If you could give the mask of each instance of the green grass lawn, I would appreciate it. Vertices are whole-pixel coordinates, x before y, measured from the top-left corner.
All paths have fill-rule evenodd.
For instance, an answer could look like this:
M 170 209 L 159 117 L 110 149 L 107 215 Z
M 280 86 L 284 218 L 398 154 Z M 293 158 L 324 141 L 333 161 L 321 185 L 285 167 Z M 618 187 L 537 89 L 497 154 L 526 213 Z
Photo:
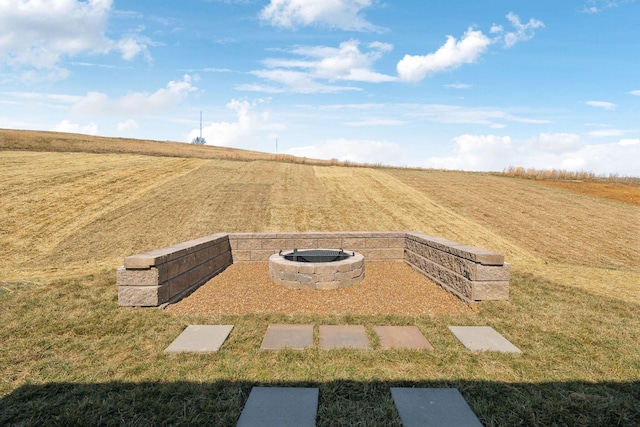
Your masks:
M 482 302 L 477 313 L 459 316 L 354 316 L 269 315 L 176 317 L 156 309 L 118 308 L 114 271 L 106 271 L 101 275 L 49 284 L 23 283 L 0 283 L 0 425 L 139 425 L 182 424 L 235 425 L 252 386 L 311 386 L 320 388 L 317 425 L 401 425 L 389 391 L 390 386 L 457 387 L 484 425 L 627 425 L 640 426 L 640 306 L 579 291 L 517 272 L 512 273 L 510 302 Z M 263 352 L 258 349 L 269 323 L 358 324 L 366 326 L 375 348 L 371 351 L 310 349 L 302 351 Z M 219 352 L 206 355 L 183 354 L 166 356 L 163 351 L 188 324 L 235 324 L 230 337 Z M 471 353 L 462 346 L 449 331 L 447 325 L 490 325 L 521 349 L 524 354 Z M 371 329 L 376 325 L 417 325 L 436 351 L 381 350 Z

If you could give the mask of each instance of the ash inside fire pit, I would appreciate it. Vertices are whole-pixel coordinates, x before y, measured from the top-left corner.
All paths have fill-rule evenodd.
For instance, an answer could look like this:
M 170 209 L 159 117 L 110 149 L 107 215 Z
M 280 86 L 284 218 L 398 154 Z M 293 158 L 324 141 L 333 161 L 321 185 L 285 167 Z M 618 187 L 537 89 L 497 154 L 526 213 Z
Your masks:
M 342 260 L 355 255 L 355 252 L 350 253 L 344 252 L 342 249 L 338 250 L 321 249 L 305 250 L 300 250 L 294 249 L 292 252 L 283 254 L 280 251 L 280 255 L 284 257 L 286 260 L 298 262 L 332 262 Z
M 295 249 L 287 253 L 280 252 L 271 256 L 269 260 L 270 277 L 275 282 L 288 288 L 299 289 L 336 289 L 353 285 L 360 282 L 364 277 L 364 258 L 362 254 L 340 250 L 330 249 L 319 249 L 299 250 Z

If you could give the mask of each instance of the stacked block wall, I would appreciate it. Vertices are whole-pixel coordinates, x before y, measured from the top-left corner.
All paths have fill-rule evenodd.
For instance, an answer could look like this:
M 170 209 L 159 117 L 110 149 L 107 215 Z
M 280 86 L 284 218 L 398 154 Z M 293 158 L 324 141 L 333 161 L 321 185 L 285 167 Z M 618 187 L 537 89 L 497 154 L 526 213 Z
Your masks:
M 232 250 L 234 263 L 243 262 L 267 262 L 270 256 L 281 251 L 286 252 L 295 249 L 343 249 L 347 251 L 353 251 L 363 254 L 365 261 L 400 261 L 404 259 L 405 239 L 407 233 L 383 232 L 342 232 L 338 233 L 237 233 L 228 235 Z
M 185 242 L 172 246 L 132 256 L 126 257 L 123 266 L 117 269 L 118 303 L 122 306 L 158 306 L 181 298 L 209 280 L 227 267 L 232 264 L 232 255 L 227 234 L 216 234 Z
M 467 303 L 485 300 L 508 300 L 509 296 L 510 264 L 505 262 L 503 255 L 490 251 L 436 237 L 418 233 L 407 233 L 406 241 L 405 260 L 408 264 L 445 289 L 455 294 Z
M 318 249 L 322 248 L 352 250 L 362 254 L 366 261 L 392 261 L 405 262 L 445 289 L 469 303 L 485 300 L 507 300 L 509 295 L 510 266 L 501 254 L 423 234 L 410 232 L 342 232 L 336 233 L 224 233 L 213 235 L 125 258 L 124 266 L 117 269 L 118 303 L 124 306 L 156 306 L 177 300 L 191 292 L 233 263 L 254 262 L 267 262 L 270 256 L 279 251 L 289 251 L 295 249 Z

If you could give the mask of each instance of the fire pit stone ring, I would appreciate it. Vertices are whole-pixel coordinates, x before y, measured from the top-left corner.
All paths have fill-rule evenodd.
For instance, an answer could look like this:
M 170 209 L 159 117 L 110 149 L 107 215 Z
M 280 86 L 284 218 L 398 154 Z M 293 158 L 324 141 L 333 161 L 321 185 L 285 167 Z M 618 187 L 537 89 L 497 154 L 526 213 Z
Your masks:
M 297 250 L 287 253 L 275 253 L 269 259 L 269 269 L 271 280 L 285 287 L 293 289 L 308 289 L 325 290 L 336 289 L 351 286 L 363 280 L 365 275 L 364 259 L 363 255 L 356 252 L 328 249 L 314 249 L 312 250 Z

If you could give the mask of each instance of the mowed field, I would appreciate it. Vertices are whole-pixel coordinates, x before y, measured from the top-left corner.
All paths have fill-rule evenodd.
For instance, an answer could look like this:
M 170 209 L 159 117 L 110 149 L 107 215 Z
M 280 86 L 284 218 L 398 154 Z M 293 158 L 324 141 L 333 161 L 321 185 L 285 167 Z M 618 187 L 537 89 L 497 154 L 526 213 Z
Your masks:
M 576 191 L 580 183 L 564 189 L 544 182 L 477 173 L 361 167 L 324 166 L 259 159 L 234 160 L 175 157 L 166 156 L 115 153 L 45 152 L 0 150 L 0 276 L 2 281 L 45 281 L 58 278 L 80 276 L 118 267 L 126 256 L 218 232 L 355 231 L 418 231 L 503 253 L 515 270 L 585 289 L 594 294 L 640 302 L 640 207 L 637 202 L 640 186 L 609 183 L 612 195 L 627 192 L 630 202 L 606 199 L 607 192 L 600 191 L 598 197 Z M 147 151 L 153 153 L 154 148 L 165 143 L 147 143 Z
M 253 386 L 318 387 L 317 426 L 401 426 L 389 387 L 458 388 L 483 425 L 640 426 L 640 186 L 637 179 L 606 179 L 584 182 L 534 180 L 497 174 L 373 167 L 176 143 L 99 138 L 78 135 L 0 130 L 0 426 L 61 425 L 236 425 Z M 512 266 L 509 301 L 484 301 L 473 308 L 433 312 L 386 309 L 396 298 L 369 294 L 367 311 L 343 303 L 336 312 L 300 311 L 303 297 L 270 295 L 287 310 L 278 312 L 273 309 L 218 312 L 145 309 L 118 307 L 115 270 L 127 256 L 218 232 L 371 231 L 418 231 L 500 252 Z M 189 324 L 235 325 L 220 351 L 210 354 L 165 355 L 164 350 Z M 467 351 L 449 331 L 450 325 L 491 326 L 522 350 L 522 354 Z M 314 324 L 314 347 L 304 350 L 263 351 L 259 348 L 269 324 Z M 363 325 L 372 344 L 372 350 L 319 350 L 318 326 L 338 324 Z M 384 350 L 373 330 L 377 325 L 416 326 L 434 347 L 434 351 Z M 386 282 L 355 285 L 350 291 L 366 293 L 388 285 L 389 274 L 397 285 L 411 288 L 411 276 L 378 262 L 368 278 Z M 260 280 L 234 266 L 223 272 L 252 302 L 262 303 Z M 187 298 L 224 301 L 224 292 L 198 297 L 211 282 Z M 245 301 L 232 300 L 229 306 L 244 306 Z M 413 300 L 431 300 L 421 292 Z M 255 274 L 267 269 L 258 263 Z

